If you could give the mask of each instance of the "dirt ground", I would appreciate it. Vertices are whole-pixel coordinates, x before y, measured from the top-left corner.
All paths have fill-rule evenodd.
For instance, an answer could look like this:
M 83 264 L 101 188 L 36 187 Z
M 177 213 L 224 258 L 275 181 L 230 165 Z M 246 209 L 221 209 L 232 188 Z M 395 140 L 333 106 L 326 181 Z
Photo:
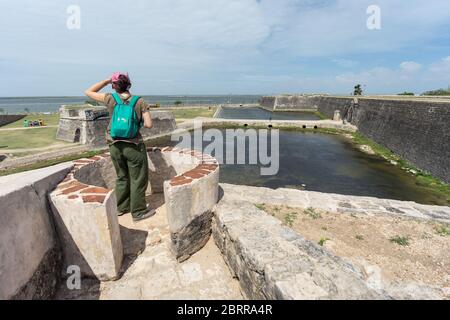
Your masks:
M 334 254 L 344 258 L 360 269 L 374 286 L 385 290 L 395 298 L 440 299 L 450 299 L 450 226 L 430 221 L 425 221 L 400 217 L 383 215 L 363 215 L 323 212 L 309 208 L 305 210 L 280 206 L 259 205 L 257 206 L 279 219 L 309 240 L 322 245 Z

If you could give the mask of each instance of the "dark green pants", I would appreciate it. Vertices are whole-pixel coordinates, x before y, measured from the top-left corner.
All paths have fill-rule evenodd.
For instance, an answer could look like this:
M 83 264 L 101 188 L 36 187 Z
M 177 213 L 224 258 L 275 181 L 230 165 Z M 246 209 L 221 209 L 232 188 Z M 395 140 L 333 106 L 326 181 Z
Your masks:
M 141 143 L 137 145 L 133 143 L 121 142 L 117 142 L 109 146 L 110 150 L 111 158 L 117 174 L 116 187 L 117 207 L 119 212 L 130 212 L 134 218 L 139 217 L 146 209 L 146 202 L 145 195 L 148 184 L 148 164 L 145 144 Z

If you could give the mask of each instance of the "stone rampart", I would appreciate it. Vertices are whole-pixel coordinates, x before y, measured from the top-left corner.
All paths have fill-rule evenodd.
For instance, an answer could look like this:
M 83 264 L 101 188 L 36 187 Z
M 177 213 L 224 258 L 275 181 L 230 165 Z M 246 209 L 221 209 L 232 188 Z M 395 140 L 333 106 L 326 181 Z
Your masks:
M 10 123 L 16 122 L 17 121 L 25 117 L 25 115 L 0 115 L 0 127 L 1 127 Z
M 431 173 L 445 182 L 450 183 L 450 145 L 450 133 L 448 129 L 450 122 L 450 102 L 443 101 L 438 99 L 419 99 L 379 98 L 373 97 L 369 98 L 359 97 L 356 104 L 353 97 L 311 96 L 301 96 L 295 101 L 302 101 L 298 105 L 294 104 L 289 106 L 301 109 L 306 106 L 317 107 L 319 112 L 332 119 L 336 110 L 340 111 L 341 117 L 350 121 L 364 135 L 384 146 L 420 169 Z M 266 100 L 275 101 L 283 98 L 278 96 L 275 100 L 267 98 Z
M 0 178 L 0 299 L 47 299 L 53 296 L 59 279 L 61 267 L 61 254 L 50 213 L 47 195 L 66 175 L 70 171 L 72 164 L 68 163 L 7 176 Z

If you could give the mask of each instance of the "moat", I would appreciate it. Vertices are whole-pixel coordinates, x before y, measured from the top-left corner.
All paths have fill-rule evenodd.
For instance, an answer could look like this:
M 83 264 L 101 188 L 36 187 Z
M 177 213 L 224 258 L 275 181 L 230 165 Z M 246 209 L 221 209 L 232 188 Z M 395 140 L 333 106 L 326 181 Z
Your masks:
M 264 176 L 260 173 L 261 165 L 241 164 L 224 164 L 221 155 L 213 155 L 221 162 L 220 171 L 220 182 L 225 183 L 272 188 L 289 188 L 347 195 L 366 196 L 407 201 L 412 201 L 423 204 L 442 205 L 448 205 L 447 200 L 428 189 L 417 184 L 415 176 L 390 163 L 376 155 L 367 154 L 359 150 L 349 138 L 340 135 L 286 131 L 280 131 L 279 140 L 279 170 L 276 175 Z M 246 154 L 248 159 L 249 146 L 246 142 Z M 230 142 L 224 142 L 224 152 Z M 225 137 L 225 129 L 221 129 L 221 130 Z M 204 147 L 211 142 L 204 142 Z

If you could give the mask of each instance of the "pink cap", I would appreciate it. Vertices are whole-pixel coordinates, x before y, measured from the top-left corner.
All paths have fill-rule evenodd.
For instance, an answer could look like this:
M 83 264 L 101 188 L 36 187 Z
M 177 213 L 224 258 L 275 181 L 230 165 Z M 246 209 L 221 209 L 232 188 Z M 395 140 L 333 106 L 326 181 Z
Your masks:
M 129 77 L 127 73 L 118 72 L 114 72 L 111 77 L 111 80 L 113 83 L 118 81 L 119 80 L 119 76 L 121 76 L 122 75 L 127 77 L 128 79 Z

